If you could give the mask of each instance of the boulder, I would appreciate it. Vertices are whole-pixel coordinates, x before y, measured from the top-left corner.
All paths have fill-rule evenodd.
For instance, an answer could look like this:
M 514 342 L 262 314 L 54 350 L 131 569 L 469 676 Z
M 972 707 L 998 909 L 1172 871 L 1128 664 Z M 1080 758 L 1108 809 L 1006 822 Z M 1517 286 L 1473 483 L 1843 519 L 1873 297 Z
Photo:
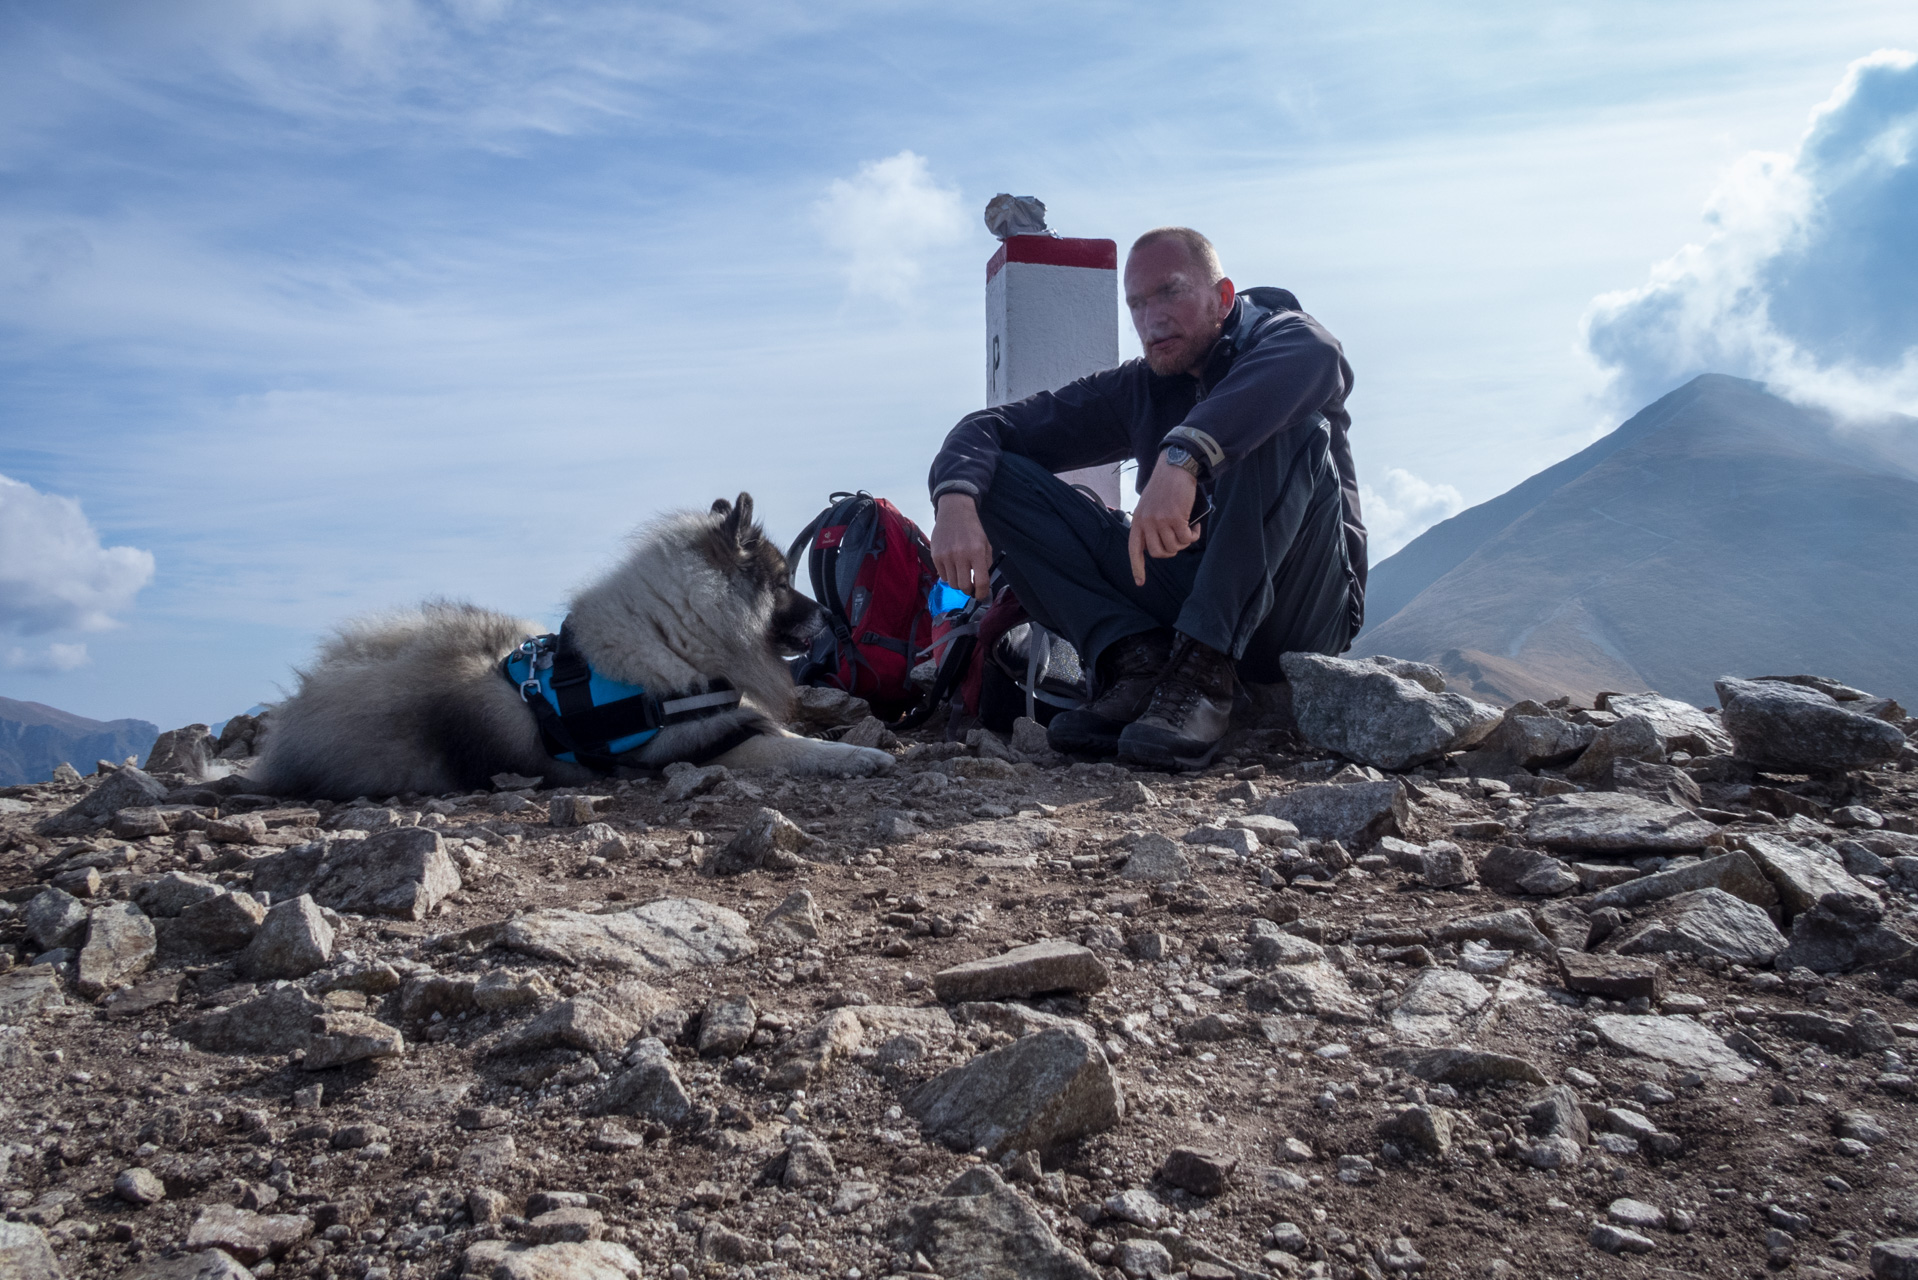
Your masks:
M 510 1031 L 492 1046 L 488 1053 L 496 1056 L 537 1052 L 554 1048 L 567 1048 L 590 1054 L 613 1053 L 622 1049 L 641 1030 L 634 1022 L 599 999 L 582 996 L 564 1000 Z
M 1336 840 L 1348 847 L 1364 847 L 1383 837 L 1400 835 L 1410 820 L 1410 811 L 1403 785 L 1395 779 L 1386 781 L 1307 785 L 1269 798 L 1261 808 L 1265 814 L 1294 823 L 1301 835 L 1322 840 Z
M 197 723 L 160 733 L 144 762 L 144 770 L 149 773 L 182 773 L 190 780 L 200 780 L 206 776 L 209 763 L 218 756 L 218 744 L 206 725 Z
M 1755 966 L 1769 965 L 1787 943 L 1765 910 L 1717 888 L 1704 888 L 1666 898 L 1622 928 L 1604 943 L 1605 949 L 1623 954 L 1687 953 L 1704 956 L 1720 956 L 1737 963 Z
M 1701 849 L 1718 829 L 1711 823 L 1683 809 L 1628 793 L 1572 793 L 1543 798 L 1526 818 L 1527 837 L 1533 844 L 1560 851 L 1622 853 L 1674 853 Z
M 1248 925 L 1246 935 L 1250 963 L 1262 969 L 1279 965 L 1309 964 L 1323 961 L 1326 953 L 1321 945 L 1287 932 L 1269 920 L 1254 918 Z
M 1409 1043 L 1434 1046 L 1466 1038 L 1482 1029 L 1484 1019 L 1478 1016 L 1492 1001 L 1492 995 L 1472 977 L 1455 969 L 1434 966 L 1422 969 L 1405 990 L 1391 1016 L 1392 1027 L 1399 1037 Z
M 66 1003 L 52 965 L 41 965 L 0 973 L 0 1019 L 10 1021 L 44 1009 L 62 1006 Z
M 1751 857 L 1742 851 L 1734 851 L 1626 881 L 1597 893 L 1589 905 L 1594 909 L 1613 907 L 1629 909 L 1692 891 L 1709 888 L 1721 890 L 1756 906 L 1770 908 L 1779 902 L 1776 888 Z
M 641 975 L 667 974 L 705 965 L 726 963 L 755 953 L 747 921 L 736 912 L 698 899 L 667 897 L 621 913 L 589 914 L 562 908 L 543 908 L 507 921 L 500 929 L 498 945 L 520 952 L 573 965 L 613 968 Z
M 1170 1152 L 1160 1167 L 1159 1178 L 1166 1183 L 1202 1197 L 1214 1197 L 1225 1191 L 1229 1180 L 1238 1163 L 1237 1157 L 1214 1151 L 1204 1151 L 1187 1147 L 1177 1147 Z
M 1439 926 L 1432 934 L 1436 941 L 1457 943 L 1472 939 L 1534 952 L 1549 952 L 1554 944 L 1540 929 L 1526 910 L 1515 909 L 1453 920 Z
M 990 1166 L 978 1165 L 966 1170 L 934 1199 L 910 1205 L 886 1225 L 888 1243 L 909 1255 L 923 1254 L 938 1275 L 986 1280 L 1103 1280 L 1100 1271 L 1060 1242 L 1037 1211 Z
M 1736 757 L 1759 767 L 1788 771 L 1840 771 L 1870 767 L 1896 761 L 1908 742 L 1903 732 L 1888 722 L 1847 708 L 1825 692 L 1793 683 L 1741 680 L 1726 676 L 1715 684 L 1723 709 L 1723 722 L 1734 743 Z
M 131 902 L 110 902 L 93 910 L 89 915 L 87 940 L 78 957 L 75 987 L 82 994 L 92 999 L 122 985 L 152 964 L 157 951 L 157 935 L 152 921 Z
M 148 1258 L 122 1275 L 121 1280 L 253 1280 L 252 1273 L 227 1253 L 219 1249 L 208 1249 L 197 1253 L 185 1253 L 170 1257 L 164 1255 Z
M 1801 967 L 1820 973 L 1836 973 L 1877 966 L 1909 967 L 1918 948 L 1918 940 L 1887 924 L 1848 913 L 1838 914 L 1821 905 L 1800 913 L 1792 922 L 1789 944 L 1772 961 L 1782 972 Z
M 696 1112 L 692 1101 L 662 1048 L 613 1078 L 588 1109 L 593 1113 L 631 1115 L 674 1128 L 687 1127 L 695 1121 Z
M 1401 1108 L 1378 1122 L 1377 1129 L 1381 1137 L 1435 1158 L 1442 1158 L 1449 1154 L 1457 1121 L 1457 1115 L 1447 1109 L 1420 1104 Z
M 315 901 L 338 911 L 418 921 L 431 913 L 446 895 L 461 888 L 460 877 L 437 832 L 426 827 L 398 827 L 334 847 L 327 853 L 331 868 L 311 891 Z
M 1124 1099 L 1116 1074 L 1092 1036 L 1064 1028 L 1050 1028 L 1022 1038 L 933 1078 L 907 1094 L 906 1109 L 921 1121 L 926 1134 L 962 1152 L 984 1147 L 994 1158 L 1008 1150 L 1047 1152 L 1056 1144 L 1112 1128 L 1124 1117 Z
M 715 997 L 708 1005 L 701 1019 L 696 1049 L 701 1057 L 732 1057 L 742 1052 L 756 1029 L 757 1013 L 750 998 L 743 996 L 730 997 Z
M 302 896 L 279 902 L 266 912 L 262 923 L 238 959 L 239 972 L 256 979 L 298 979 L 327 966 L 331 960 L 335 932 L 310 896 Z
M 1076 944 L 1054 940 L 1014 948 L 997 956 L 971 961 L 941 971 L 932 977 L 933 990 L 940 1000 L 949 1003 L 965 1000 L 991 1001 L 1030 997 L 1051 992 L 1091 993 L 1104 989 L 1111 979 L 1106 966 L 1094 953 Z
M 224 891 L 218 883 L 204 876 L 175 870 L 139 883 L 132 891 L 132 899 L 148 916 L 156 919 L 176 917 L 195 903 L 217 896 Z
M 1472 746 L 1488 735 L 1501 720 L 1500 710 L 1453 693 L 1436 693 L 1379 665 L 1309 653 L 1287 653 L 1281 658 L 1301 735 L 1316 746 L 1380 768 L 1399 770 Z
M 1248 1009 L 1255 1013 L 1277 1012 L 1310 1015 L 1330 1022 L 1361 1024 L 1370 1022 L 1374 1015 L 1370 1006 L 1355 995 L 1339 971 L 1323 961 L 1280 967 L 1244 988 L 1244 998 Z
M 1687 1017 L 1604 1014 L 1594 1019 L 1594 1029 L 1602 1041 L 1618 1051 L 1659 1061 L 1727 1083 L 1741 1083 L 1751 1078 L 1757 1070 L 1710 1030 Z
M 1523 1057 L 1482 1050 L 1465 1048 L 1442 1048 L 1409 1058 L 1406 1065 L 1411 1074 L 1435 1084 L 1446 1084 L 1458 1087 L 1477 1087 L 1489 1084 L 1513 1081 L 1541 1085 L 1547 1084 L 1548 1080 L 1538 1066 Z

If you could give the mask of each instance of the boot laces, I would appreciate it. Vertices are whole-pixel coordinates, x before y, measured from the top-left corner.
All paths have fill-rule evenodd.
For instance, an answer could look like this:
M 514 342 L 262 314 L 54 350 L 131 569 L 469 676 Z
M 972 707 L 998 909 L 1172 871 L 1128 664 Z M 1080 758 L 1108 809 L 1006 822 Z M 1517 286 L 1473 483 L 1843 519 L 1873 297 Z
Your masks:
M 1203 647 L 1188 639 L 1181 638 L 1153 695 L 1147 715 L 1173 724 L 1182 723 L 1213 681 L 1207 678 L 1207 654 Z

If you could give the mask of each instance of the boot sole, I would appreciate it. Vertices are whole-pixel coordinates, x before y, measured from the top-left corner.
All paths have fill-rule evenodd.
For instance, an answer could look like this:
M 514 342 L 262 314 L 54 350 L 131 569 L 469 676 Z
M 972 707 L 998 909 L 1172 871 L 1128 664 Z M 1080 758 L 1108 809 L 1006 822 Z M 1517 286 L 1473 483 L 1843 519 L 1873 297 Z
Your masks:
M 1118 756 L 1122 762 L 1137 764 L 1164 771 L 1186 771 L 1202 769 L 1209 765 L 1217 754 L 1221 744 L 1217 742 L 1210 744 L 1199 754 L 1180 755 L 1172 748 L 1163 744 L 1147 742 L 1132 742 L 1119 744 Z
M 1055 740 L 1049 733 L 1048 741 L 1053 750 L 1063 754 L 1082 754 L 1104 756 L 1116 756 L 1119 750 L 1119 735 L 1122 730 L 1108 734 L 1066 734 Z

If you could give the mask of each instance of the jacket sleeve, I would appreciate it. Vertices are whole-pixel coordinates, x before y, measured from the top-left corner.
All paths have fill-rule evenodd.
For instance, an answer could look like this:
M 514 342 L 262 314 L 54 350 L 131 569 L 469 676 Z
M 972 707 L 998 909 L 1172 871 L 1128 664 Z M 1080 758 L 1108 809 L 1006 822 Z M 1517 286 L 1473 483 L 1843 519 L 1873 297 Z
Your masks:
M 1264 325 L 1251 345 L 1236 358 L 1228 372 L 1165 438 L 1164 443 L 1179 442 L 1203 457 L 1214 474 L 1242 459 L 1278 432 L 1319 411 L 1338 413 L 1350 384 L 1350 372 L 1337 341 L 1310 316 L 1291 311 Z
M 948 492 L 962 492 L 981 499 L 989 490 L 1002 452 L 1030 458 L 1055 473 L 1119 461 L 1132 455 L 1129 435 L 1116 405 L 1125 371 L 1123 366 L 1081 378 L 1058 389 L 968 414 L 949 433 L 930 470 L 929 483 L 934 504 Z

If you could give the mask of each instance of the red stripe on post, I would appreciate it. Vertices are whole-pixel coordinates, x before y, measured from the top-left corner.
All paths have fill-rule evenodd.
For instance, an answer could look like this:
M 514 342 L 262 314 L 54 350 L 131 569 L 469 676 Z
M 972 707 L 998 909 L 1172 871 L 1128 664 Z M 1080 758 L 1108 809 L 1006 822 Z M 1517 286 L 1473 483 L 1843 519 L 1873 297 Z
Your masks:
M 1033 235 L 1007 237 L 989 261 L 986 279 L 991 280 L 1007 262 L 1117 270 L 1116 242 L 1108 239 L 1062 238 Z

